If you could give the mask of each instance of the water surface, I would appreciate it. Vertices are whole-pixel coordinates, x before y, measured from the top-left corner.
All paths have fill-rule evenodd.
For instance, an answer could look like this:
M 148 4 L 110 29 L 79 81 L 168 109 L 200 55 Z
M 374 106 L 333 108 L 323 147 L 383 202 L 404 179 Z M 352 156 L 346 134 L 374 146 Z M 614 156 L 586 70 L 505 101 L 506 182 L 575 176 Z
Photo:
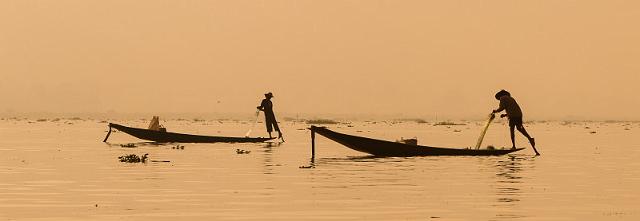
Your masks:
M 73 120 L 45 121 L 7 119 L 0 121 L 0 220 L 171 220 L 188 218 L 198 220 L 634 220 L 640 219 L 640 143 L 637 139 L 640 123 L 610 122 L 545 122 L 529 123 L 528 130 L 536 137 L 542 157 L 534 157 L 531 148 L 503 157 L 434 157 L 376 158 L 346 148 L 321 136 L 317 136 L 317 157 L 314 163 L 310 162 L 310 136 L 305 123 L 282 122 L 287 142 L 280 144 L 184 144 L 184 150 L 171 149 L 177 144 L 159 144 L 145 143 L 122 133 L 112 133 L 108 143 L 101 142 L 107 130 L 106 123 L 95 120 Z M 482 122 L 468 122 L 464 125 L 450 126 L 436 126 L 411 122 L 385 122 L 381 121 L 328 125 L 337 131 L 390 140 L 415 136 L 422 145 L 465 147 L 474 146 Z M 251 126 L 251 122 L 233 121 L 172 121 L 162 122 L 171 131 L 200 134 L 242 136 Z M 503 122 L 491 125 L 483 146 L 509 147 L 508 132 Z M 132 164 L 118 162 L 119 155 L 148 153 L 152 160 L 167 161 Z M 130 126 L 146 127 L 147 121 L 119 121 Z M 267 136 L 259 124 L 251 135 Z M 122 148 L 119 144 L 136 143 L 136 148 Z M 236 149 L 250 150 L 250 154 L 237 154 Z M 525 146 L 525 140 L 520 136 L 517 142 Z

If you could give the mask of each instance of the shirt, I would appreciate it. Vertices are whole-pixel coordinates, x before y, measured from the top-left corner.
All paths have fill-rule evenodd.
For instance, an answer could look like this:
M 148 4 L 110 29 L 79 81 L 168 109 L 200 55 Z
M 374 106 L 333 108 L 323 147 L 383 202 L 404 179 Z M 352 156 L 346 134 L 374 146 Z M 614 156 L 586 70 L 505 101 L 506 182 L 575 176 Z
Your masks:
M 264 114 L 269 114 L 273 115 L 273 106 L 272 102 L 268 99 L 263 99 L 261 103 L 261 110 L 262 110 L 266 113 Z
M 496 112 L 499 112 L 503 110 L 506 110 L 507 115 L 509 118 L 513 118 L 522 117 L 523 115 L 521 109 L 517 103 L 515 99 L 510 96 L 503 96 L 501 97 L 500 98 L 500 103 L 499 107 Z

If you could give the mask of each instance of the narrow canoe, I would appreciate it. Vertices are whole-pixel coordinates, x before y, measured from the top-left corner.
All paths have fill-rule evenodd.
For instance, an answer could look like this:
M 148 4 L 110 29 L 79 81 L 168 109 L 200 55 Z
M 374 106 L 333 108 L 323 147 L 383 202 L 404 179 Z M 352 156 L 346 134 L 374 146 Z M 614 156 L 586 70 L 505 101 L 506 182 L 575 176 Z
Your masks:
M 105 139 L 105 143 L 108 138 L 112 128 L 116 129 L 123 132 L 140 139 L 158 142 L 165 142 L 188 143 L 214 143 L 218 142 L 235 143 L 255 143 L 264 142 L 275 138 L 249 137 L 233 137 L 211 136 L 196 135 L 176 133 L 163 131 L 159 131 L 137 128 L 129 127 L 113 123 L 109 123 L 109 133 Z
M 453 148 L 433 147 L 407 144 L 396 142 L 375 139 L 345 134 L 333 131 L 325 127 L 321 127 L 311 126 L 310 130 L 314 133 L 317 133 L 327 138 L 354 150 L 378 156 L 396 156 L 400 157 L 413 156 L 488 156 L 503 155 L 524 149 L 525 148 L 509 149 L 482 149 L 460 148 Z

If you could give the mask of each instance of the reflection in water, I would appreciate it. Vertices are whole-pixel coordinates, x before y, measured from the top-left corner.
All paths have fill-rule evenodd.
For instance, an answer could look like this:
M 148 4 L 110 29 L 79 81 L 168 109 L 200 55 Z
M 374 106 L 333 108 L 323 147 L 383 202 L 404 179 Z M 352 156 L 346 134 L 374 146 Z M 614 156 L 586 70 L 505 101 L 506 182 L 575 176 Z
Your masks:
M 497 169 L 495 187 L 497 199 L 493 207 L 501 208 L 499 213 L 494 217 L 497 219 L 512 219 L 525 217 L 524 215 L 520 215 L 519 211 L 515 210 L 506 210 L 506 208 L 515 208 L 522 197 L 523 192 L 521 188 L 523 184 L 523 178 L 522 174 L 525 167 L 524 163 L 533 159 L 522 156 L 518 156 L 512 155 L 507 158 L 500 158 L 495 163 L 495 168 Z
M 273 148 L 276 147 L 280 146 L 282 144 L 279 142 L 270 143 L 266 143 L 262 148 L 264 151 L 264 155 L 263 153 L 264 159 L 264 163 L 263 161 L 264 169 L 263 174 L 274 174 L 273 166 L 281 166 L 278 164 L 274 164 L 273 161 Z

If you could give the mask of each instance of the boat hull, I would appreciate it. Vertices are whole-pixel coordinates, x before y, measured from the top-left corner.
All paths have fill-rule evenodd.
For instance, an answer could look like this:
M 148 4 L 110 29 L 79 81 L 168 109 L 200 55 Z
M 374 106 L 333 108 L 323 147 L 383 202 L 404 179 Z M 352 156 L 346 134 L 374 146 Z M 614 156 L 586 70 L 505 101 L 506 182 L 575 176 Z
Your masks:
M 129 127 L 117 124 L 111 123 L 110 122 L 109 127 L 118 130 L 140 139 L 158 142 L 162 142 L 191 143 L 215 143 L 219 142 L 232 143 L 255 143 L 264 142 L 275 138 L 249 137 L 233 137 L 211 136 L 196 135 L 167 132 L 159 131 L 137 128 Z
M 494 156 L 507 154 L 524 149 L 525 148 L 509 149 L 497 149 L 493 150 L 485 149 L 453 148 L 433 147 L 407 144 L 363 137 L 345 134 L 333 131 L 324 127 L 319 127 L 313 126 L 309 129 L 314 133 L 317 133 L 327 138 L 354 150 L 377 156 L 392 156 L 396 157 L 417 156 Z

